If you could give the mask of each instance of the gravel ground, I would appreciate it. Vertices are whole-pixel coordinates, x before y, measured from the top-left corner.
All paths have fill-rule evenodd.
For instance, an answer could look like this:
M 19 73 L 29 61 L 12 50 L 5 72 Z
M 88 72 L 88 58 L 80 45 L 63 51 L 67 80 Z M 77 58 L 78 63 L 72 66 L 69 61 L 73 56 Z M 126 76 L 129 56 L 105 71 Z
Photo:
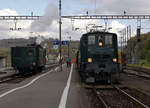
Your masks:
M 121 78 L 120 83 L 124 85 L 127 85 L 128 87 L 137 89 L 145 93 L 150 96 L 150 85 L 149 87 L 150 83 L 150 79 L 145 79 L 140 77 L 134 76 L 136 75 L 131 75 L 122 73 L 121 76 Z
M 148 96 L 145 94 L 135 89 L 128 89 L 124 91 L 126 92 L 132 96 L 137 99 L 144 104 L 148 106 L 150 106 L 150 96 Z
M 150 107 L 150 88 L 149 83 L 150 85 L 150 79 L 146 79 L 132 75 L 122 73 L 120 79 L 121 77 L 120 84 L 120 85 L 124 85 L 132 89 L 125 89 L 125 91 L 131 95 L 136 98 L 143 103 Z M 132 102 L 127 101 L 127 98 L 123 99 L 123 97 L 119 95 L 117 95 L 117 92 L 112 92 L 110 89 L 109 91 L 101 92 L 103 97 L 110 97 L 105 99 L 107 99 L 106 101 L 111 103 L 115 105 L 111 107 L 114 108 L 140 108 L 140 107 L 136 105 L 135 107 Z M 103 108 L 102 103 L 99 103 L 98 99 L 95 98 L 97 97 L 93 94 L 91 89 L 86 89 L 89 100 L 90 104 L 91 102 L 91 107 L 89 108 Z M 123 103 L 122 105 L 120 104 Z
M 109 107 L 112 108 L 142 108 L 137 104 L 133 103 L 129 98 L 119 93 L 117 90 L 113 89 L 111 90 L 97 90 L 97 91 L 104 100 Z M 87 92 L 89 96 L 89 100 L 91 103 L 91 108 L 103 108 L 103 107 L 102 103 L 100 103 L 92 91 L 93 90 L 90 90 Z M 138 97 L 140 93 L 136 91 L 128 89 L 125 91 L 127 91 L 136 97 Z M 150 98 L 150 97 L 148 97 L 145 95 L 141 95 L 141 97 L 140 97 L 142 101 L 146 101 L 145 102 L 144 104 L 148 105 L 149 103 L 150 102 L 143 100 L 146 98 L 144 97 Z
M 99 101 L 93 93 L 92 91 L 93 90 L 87 89 L 86 94 L 87 92 L 88 99 L 90 103 L 90 108 L 106 108 L 104 107 L 103 107 L 102 103 L 99 103 Z

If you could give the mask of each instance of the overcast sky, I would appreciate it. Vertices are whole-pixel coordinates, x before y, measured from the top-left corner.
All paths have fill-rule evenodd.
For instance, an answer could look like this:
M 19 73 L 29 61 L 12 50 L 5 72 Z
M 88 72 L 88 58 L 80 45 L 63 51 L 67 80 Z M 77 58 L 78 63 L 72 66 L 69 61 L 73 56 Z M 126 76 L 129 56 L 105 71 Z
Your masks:
M 21 31 L 9 31 L 11 30 L 9 29 L 14 27 L 14 21 L 1 21 L 0 24 L 0 39 L 9 38 L 27 38 L 31 36 L 44 35 L 42 36 L 49 37 L 58 38 L 58 0 L 1 0 L 0 5 L 0 15 L 30 15 L 32 11 L 35 15 L 45 16 L 39 20 L 35 21 L 19 21 L 17 22 L 17 26 L 18 28 L 22 28 Z M 86 11 L 88 11 L 90 15 L 95 14 L 107 14 L 123 14 L 124 10 L 129 14 L 150 14 L 150 1 L 148 0 L 62 0 L 62 14 L 65 15 L 79 15 L 86 14 Z M 72 36 L 72 39 L 78 40 L 85 31 L 86 26 L 89 24 L 93 23 L 99 25 L 104 25 L 104 21 L 102 20 L 86 20 L 82 21 L 76 20 L 73 22 L 70 20 L 63 19 L 62 28 L 62 38 L 66 40 L 68 36 Z M 136 26 L 136 21 L 130 20 L 109 20 L 108 22 L 108 26 L 112 28 L 111 32 L 115 32 L 116 33 L 127 26 L 127 25 L 131 24 L 133 31 L 132 29 L 132 34 L 136 33 L 135 32 Z M 147 20 L 143 20 L 142 23 L 142 27 L 149 28 L 149 21 Z M 80 30 L 76 31 L 71 30 L 74 28 L 80 28 Z M 147 32 L 149 31 L 143 29 L 142 32 Z

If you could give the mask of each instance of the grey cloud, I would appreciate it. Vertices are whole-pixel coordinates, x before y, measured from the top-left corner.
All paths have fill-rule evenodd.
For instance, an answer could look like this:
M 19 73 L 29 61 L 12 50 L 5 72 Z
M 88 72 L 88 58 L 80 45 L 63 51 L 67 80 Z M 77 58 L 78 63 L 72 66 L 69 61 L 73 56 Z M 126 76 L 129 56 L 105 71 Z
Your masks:
M 43 17 L 39 20 L 34 21 L 31 25 L 31 31 L 38 32 L 36 31 L 41 32 L 47 31 L 47 30 L 51 25 L 54 20 L 58 20 L 58 10 L 56 6 L 57 5 L 51 4 L 49 4 L 47 8 Z

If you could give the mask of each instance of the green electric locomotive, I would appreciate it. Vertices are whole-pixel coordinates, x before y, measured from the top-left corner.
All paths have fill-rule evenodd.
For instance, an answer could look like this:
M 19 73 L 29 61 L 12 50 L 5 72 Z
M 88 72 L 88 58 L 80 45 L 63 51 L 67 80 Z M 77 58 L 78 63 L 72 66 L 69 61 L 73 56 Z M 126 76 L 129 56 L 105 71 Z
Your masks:
M 82 35 L 81 39 L 80 40 L 80 45 L 79 50 L 77 53 L 77 69 L 79 72 L 82 79 L 83 80 L 86 82 L 107 81 L 109 83 L 111 83 L 113 81 L 117 81 L 119 80 L 119 76 L 120 68 L 118 60 L 118 48 L 117 39 L 117 35 L 113 33 L 97 31 L 93 31 L 95 32 L 90 32 Z
M 26 74 L 26 73 L 28 74 L 30 72 L 35 73 L 41 71 L 42 71 L 42 70 L 44 67 L 46 63 L 46 50 L 39 45 L 31 45 L 22 47 L 20 46 L 16 47 L 12 47 L 11 50 L 11 63 L 13 68 L 17 70 L 21 73 Z

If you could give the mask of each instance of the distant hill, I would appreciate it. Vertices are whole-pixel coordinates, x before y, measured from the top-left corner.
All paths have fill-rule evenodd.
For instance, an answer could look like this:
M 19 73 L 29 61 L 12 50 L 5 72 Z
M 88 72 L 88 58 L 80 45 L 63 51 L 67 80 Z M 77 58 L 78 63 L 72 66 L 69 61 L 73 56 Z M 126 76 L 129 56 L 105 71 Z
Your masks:
M 0 40 L 0 48 L 8 48 L 16 46 L 24 46 L 28 44 L 33 44 L 36 40 L 36 38 L 31 38 L 27 39 L 21 38 L 18 38 L 14 39 L 4 39 Z

